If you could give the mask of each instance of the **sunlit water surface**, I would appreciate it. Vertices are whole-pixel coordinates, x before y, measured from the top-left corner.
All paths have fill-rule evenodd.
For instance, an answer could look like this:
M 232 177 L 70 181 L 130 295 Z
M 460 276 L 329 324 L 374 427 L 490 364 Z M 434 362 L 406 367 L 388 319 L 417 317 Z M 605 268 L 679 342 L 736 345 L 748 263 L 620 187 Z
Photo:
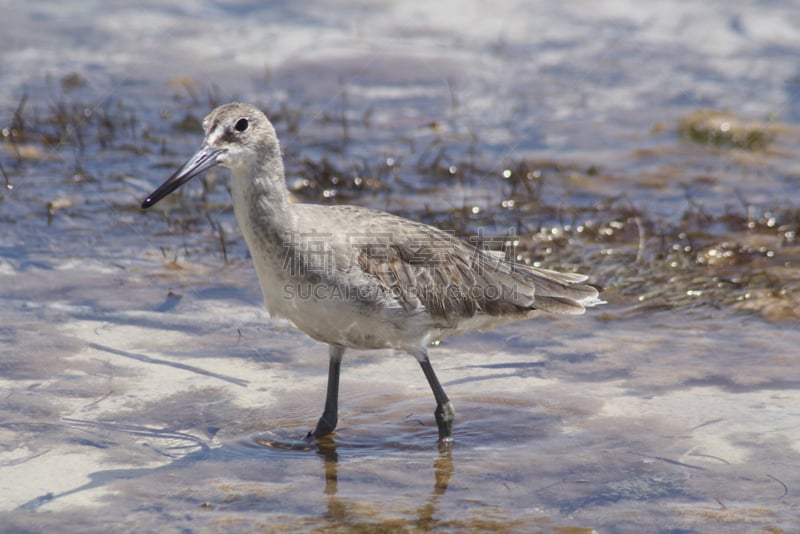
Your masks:
M 422 173 L 390 171 L 392 166 L 458 165 L 473 160 L 499 176 L 508 161 L 529 157 L 603 169 L 592 182 L 544 183 L 547 202 L 592 206 L 601 198 L 617 196 L 668 221 L 678 220 L 689 198 L 711 214 L 763 205 L 796 205 L 799 167 L 794 148 L 800 108 L 798 58 L 800 15 L 794 2 L 719 2 L 663 2 L 650 6 L 626 1 L 517 4 L 480 2 L 392 3 L 315 2 L 305 8 L 249 2 L 139 3 L 135 8 L 99 2 L 5 2 L 0 19 L 0 108 L 7 125 L 22 102 L 22 116 L 57 116 L 58 106 L 76 103 L 112 117 L 114 142 L 100 149 L 112 130 L 86 130 L 83 147 L 66 124 L 62 147 L 1 145 L 0 228 L 0 531 L 162 532 L 338 531 L 397 530 L 618 532 L 789 532 L 798 528 L 800 473 L 800 330 L 795 322 L 768 322 L 758 316 L 706 304 L 670 309 L 619 297 L 583 317 L 535 321 L 447 341 L 431 350 L 435 368 L 457 407 L 453 447 L 437 447 L 432 396 L 414 359 L 389 352 L 348 353 L 343 367 L 340 428 L 332 440 L 313 444 L 304 439 L 322 410 L 328 350 L 262 310 L 257 283 L 228 207 L 223 173 L 183 192 L 189 200 L 208 194 L 212 206 L 209 226 L 180 226 L 169 211 L 139 212 L 139 201 L 199 145 L 201 133 L 194 122 L 176 133 L 175 123 L 208 109 L 214 100 L 244 99 L 273 110 L 287 154 L 333 157 L 335 165 L 373 171 L 389 189 L 367 189 L 353 201 L 396 211 L 491 206 L 505 194 L 489 181 L 442 186 Z M 758 121 L 778 116 L 787 129 L 770 151 L 733 162 L 674 138 L 677 118 L 703 107 L 729 110 Z M 676 181 L 653 183 L 669 169 Z

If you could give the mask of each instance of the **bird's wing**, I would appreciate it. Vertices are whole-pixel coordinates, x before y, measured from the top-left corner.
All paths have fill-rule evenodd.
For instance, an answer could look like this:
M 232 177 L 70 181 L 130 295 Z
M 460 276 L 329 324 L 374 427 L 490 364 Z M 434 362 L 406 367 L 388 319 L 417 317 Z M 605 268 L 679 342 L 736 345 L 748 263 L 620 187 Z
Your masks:
M 314 235 L 320 237 L 320 243 L 303 243 L 306 248 L 318 247 L 330 239 L 329 251 L 336 251 L 333 258 L 325 258 L 342 276 L 331 276 L 329 282 L 360 286 L 351 290 L 360 295 L 369 295 L 364 301 L 386 298 L 409 314 L 424 310 L 436 319 L 454 320 L 484 314 L 499 316 L 529 313 L 532 309 L 558 314 L 582 314 L 585 307 L 599 303 L 597 289 L 585 283 L 582 275 L 545 270 L 505 260 L 504 255 L 480 249 L 442 230 L 384 212 L 355 206 L 324 206 L 303 204 L 298 206 L 306 221 L 314 221 Z M 316 254 L 301 254 L 306 260 L 323 256 Z M 347 232 L 333 231 L 337 228 L 350 228 Z
M 585 306 L 593 304 L 599 294 L 594 287 L 581 283 L 586 278 L 580 275 L 559 273 L 507 261 L 502 255 L 483 250 L 456 238 L 452 234 L 421 224 L 401 219 L 402 224 L 393 225 L 391 220 L 384 221 L 381 232 L 369 232 L 357 246 L 357 264 L 361 271 L 377 280 L 381 286 L 388 289 L 408 313 L 422 306 L 434 317 L 453 318 L 471 317 L 478 313 L 497 315 L 523 314 L 535 309 L 560 314 L 582 314 Z

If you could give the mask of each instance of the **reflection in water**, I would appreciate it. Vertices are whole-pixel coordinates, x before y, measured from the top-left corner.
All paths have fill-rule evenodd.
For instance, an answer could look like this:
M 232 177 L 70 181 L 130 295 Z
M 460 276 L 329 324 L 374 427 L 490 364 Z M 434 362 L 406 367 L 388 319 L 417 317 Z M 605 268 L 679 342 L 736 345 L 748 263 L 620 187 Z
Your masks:
M 339 457 L 335 440 L 328 438 L 317 442 L 317 453 L 322 459 L 325 484 L 324 492 L 328 499 L 328 505 L 325 519 L 333 523 L 330 527 L 358 527 L 362 521 L 357 513 L 352 512 L 352 507 L 343 499 L 338 497 L 338 479 Z M 452 448 L 451 443 L 439 443 L 439 453 L 433 463 L 434 485 L 431 493 L 424 505 L 418 509 L 416 527 L 424 531 L 430 530 L 435 524 L 434 516 L 436 512 L 438 502 L 447 490 L 453 471 Z
M 448 487 L 453 472 L 452 449 L 451 444 L 447 443 L 439 443 L 439 455 L 434 461 L 433 467 L 435 480 L 433 490 L 427 502 L 419 511 L 419 521 L 418 525 L 421 530 L 428 530 L 434 525 L 434 516 L 439 499 L 444 495 Z
M 361 503 L 349 503 L 345 498 L 339 497 L 339 446 L 333 438 L 328 437 L 315 441 L 305 440 L 289 441 L 261 436 L 253 440 L 261 446 L 281 451 L 294 451 L 301 452 L 314 451 L 322 460 L 322 471 L 325 484 L 323 492 L 327 498 L 327 510 L 322 519 L 330 523 L 330 528 L 355 528 L 363 525 L 363 515 L 354 509 Z M 434 485 L 425 503 L 416 512 L 416 527 L 422 530 L 428 530 L 435 526 L 436 506 L 447 490 L 453 473 L 453 464 L 452 443 L 439 443 L 439 453 L 433 462 Z

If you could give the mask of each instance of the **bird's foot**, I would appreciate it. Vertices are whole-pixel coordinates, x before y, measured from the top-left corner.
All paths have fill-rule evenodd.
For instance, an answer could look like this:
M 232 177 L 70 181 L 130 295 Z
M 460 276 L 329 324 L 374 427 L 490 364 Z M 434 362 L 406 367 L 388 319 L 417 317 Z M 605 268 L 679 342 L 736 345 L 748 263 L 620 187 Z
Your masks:
M 323 416 L 320 418 L 314 431 L 307 434 L 306 439 L 307 441 L 314 440 L 319 440 L 331 436 L 335 430 L 337 421 L 335 419 L 332 423 L 324 413 Z
M 437 424 L 439 432 L 439 442 L 443 444 L 448 443 L 452 443 L 452 429 L 455 412 L 452 402 L 448 401 L 445 404 L 438 405 L 434 414 Z

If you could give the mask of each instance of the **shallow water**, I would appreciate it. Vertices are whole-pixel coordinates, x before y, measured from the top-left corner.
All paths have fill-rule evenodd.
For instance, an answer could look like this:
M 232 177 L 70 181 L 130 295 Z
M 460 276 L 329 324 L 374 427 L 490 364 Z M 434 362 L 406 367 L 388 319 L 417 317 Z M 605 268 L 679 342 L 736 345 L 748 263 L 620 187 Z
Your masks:
M 0 281 L 0 531 L 152 531 L 386 531 L 736 532 L 797 530 L 800 483 L 800 351 L 797 216 L 800 12 L 794 2 L 730 3 L 722 0 L 696 5 L 666 1 L 650 7 L 625 1 L 516 4 L 315 2 L 303 8 L 242 1 L 120 6 L 94 2 L 8 2 L 0 24 L 0 128 Z M 323 405 L 328 350 L 263 310 L 254 274 L 230 210 L 224 172 L 211 173 L 153 211 L 141 212 L 137 204 L 200 145 L 199 120 L 217 101 L 248 100 L 269 110 L 283 142 L 292 187 L 299 197 L 324 202 L 345 201 L 387 209 L 459 231 L 519 235 L 522 251 L 550 265 L 590 272 L 610 303 L 579 318 L 543 319 L 450 340 L 431 350 L 434 365 L 457 410 L 453 449 L 438 450 L 431 393 L 414 359 L 386 351 L 347 354 L 343 368 L 340 427 L 330 443 L 304 442 Z M 680 120 L 704 108 L 731 111 L 731 122 L 775 137 L 762 150 L 700 144 L 681 135 Z M 528 161 L 535 181 L 503 177 Z
M 121 520 L 128 530 L 202 530 L 409 528 L 527 530 L 565 527 L 628 530 L 658 530 L 656 523 L 700 531 L 748 525 L 792 525 L 797 515 L 792 490 L 796 485 L 798 377 L 791 371 L 800 337 L 796 331 L 751 318 L 704 310 L 682 313 L 656 312 L 627 320 L 545 320 L 452 340 L 433 350 L 435 365 L 457 408 L 456 440 L 450 452 L 438 451 L 430 394 L 414 359 L 386 352 L 354 353 L 345 360 L 340 428 L 332 441 L 313 446 L 302 440 L 318 415 L 324 392 L 326 350 L 283 325 L 259 317 L 252 304 L 219 286 L 166 312 L 145 311 L 133 303 L 115 310 L 69 308 L 61 299 L 35 294 L 37 305 L 7 300 L 4 320 L 7 344 L 26 356 L 5 365 L 3 418 L 5 523 L 16 528 L 44 529 L 68 522 L 76 528 L 98 529 Z M 33 338 L 29 334 L 45 322 L 60 334 Z

